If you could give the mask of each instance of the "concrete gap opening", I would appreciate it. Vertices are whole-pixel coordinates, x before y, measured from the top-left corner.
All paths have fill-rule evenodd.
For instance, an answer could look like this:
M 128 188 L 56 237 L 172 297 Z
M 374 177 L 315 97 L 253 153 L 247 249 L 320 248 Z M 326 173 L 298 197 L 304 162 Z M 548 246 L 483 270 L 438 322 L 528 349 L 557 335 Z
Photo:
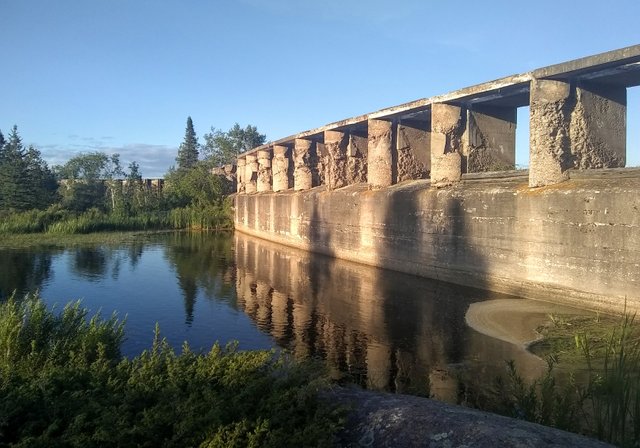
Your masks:
M 529 167 L 529 142 L 530 132 L 529 128 L 530 118 L 530 108 L 529 105 L 517 108 L 516 134 L 515 155 L 515 165 L 516 169 L 524 169 Z
M 627 88 L 627 112 L 626 135 L 626 167 L 640 167 L 640 86 Z

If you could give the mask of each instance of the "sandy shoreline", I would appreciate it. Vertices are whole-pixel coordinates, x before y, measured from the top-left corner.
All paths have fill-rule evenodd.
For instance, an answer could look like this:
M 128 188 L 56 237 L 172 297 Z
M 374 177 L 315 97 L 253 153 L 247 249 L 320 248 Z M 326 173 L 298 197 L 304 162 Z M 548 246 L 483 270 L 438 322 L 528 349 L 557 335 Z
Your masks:
M 530 343 L 539 339 L 540 335 L 536 332 L 536 328 L 548 321 L 550 314 L 584 314 L 585 312 L 576 309 L 550 303 L 523 299 L 500 299 L 474 303 L 469 308 L 465 316 L 466 323 L 473 329 L 483 334 L 515 345 L 525 349 Z

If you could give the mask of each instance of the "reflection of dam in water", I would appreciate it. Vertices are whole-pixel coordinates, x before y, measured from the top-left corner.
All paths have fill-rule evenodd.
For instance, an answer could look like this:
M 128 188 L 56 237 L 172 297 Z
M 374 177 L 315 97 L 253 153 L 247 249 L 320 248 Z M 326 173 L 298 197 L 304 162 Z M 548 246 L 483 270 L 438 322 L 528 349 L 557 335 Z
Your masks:
M 236 232 L 235 237 L 237 303 L 256 323 L 261 330 L 271 335 L 279 345 L 288 349 L 298 358 L 319 357 L 325 359 L 333 376 L 339 377 L 346 373 L 349 379 L 369 388 L 417 394 L 431 393 L 435 397 L 452 402 L 460 401 L 468 386 L 461 383 L 456 372 L 464 371 L 475 384 L 492 381 L 499 373 L 503 373 L 506 360 L 513 359 L 523 372 L 534 376 L 541 371 L 544 363 L 519 347 L 476 332 L 465 324 L 465 313 L 471 303 L 496 298 L 511 298 L 499 294 L 472 289 L 333 259 L 252 238 Z

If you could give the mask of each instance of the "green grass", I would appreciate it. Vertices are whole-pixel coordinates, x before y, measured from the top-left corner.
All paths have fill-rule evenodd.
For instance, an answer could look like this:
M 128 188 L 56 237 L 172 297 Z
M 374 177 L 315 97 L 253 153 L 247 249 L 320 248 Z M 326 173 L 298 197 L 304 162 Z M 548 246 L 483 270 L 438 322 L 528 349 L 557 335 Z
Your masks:
M 322 371 L 316 364 L 292 362 L 286 355 L 269 351 L 239 351 L 236 345 L 215 346 L 207 353 L 195 353 L 185 344 L 178 355 L 160 336 L 158 328 L 150 348 L 133 359 L 121 358 L 120 345 L 124 336 L 123 323 L 116 318 L 91 317 L 78 303 L 67 305 L 59 314 L 47 309 L 40 299 L 32 297 L 21 301 L 11 299 L 0 306 L 0 445 L 20 447 L 68 446 L 73 447 L 182 447 L 186 446 L 229 447 L 331 446 L 334 434 L 341 426 L 342 412 L 318 400 L 318 392 L 329 385 Z

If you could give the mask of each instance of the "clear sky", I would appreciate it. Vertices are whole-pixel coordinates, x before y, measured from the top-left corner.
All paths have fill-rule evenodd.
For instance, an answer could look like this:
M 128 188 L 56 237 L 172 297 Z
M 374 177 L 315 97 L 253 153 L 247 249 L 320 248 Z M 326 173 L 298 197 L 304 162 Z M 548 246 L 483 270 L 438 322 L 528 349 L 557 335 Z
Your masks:
M 192 117 L 199 138 L 213 126 L 226 131 L 235 123 L 256 125 L 270 141 L 348 117 L 564 61 L 640 43 L 640 1 L 519 1 L 347 0 L 55 0 L 0 0 L 0 128 L 5 134 L 16 123 L 25 143 L 37 146 L 50 164 L 62 163 L 78 152 L 97 150 L 120 153 L 124 164 L 136 159 L 145 177 L 162 176 L 173 163 L 184 132 L 187 115 Z M 640 165 L 640 88 L 629 89 L 628 140 L 628 165 Z M 526 127 L 521 122 L 519 142 Z

